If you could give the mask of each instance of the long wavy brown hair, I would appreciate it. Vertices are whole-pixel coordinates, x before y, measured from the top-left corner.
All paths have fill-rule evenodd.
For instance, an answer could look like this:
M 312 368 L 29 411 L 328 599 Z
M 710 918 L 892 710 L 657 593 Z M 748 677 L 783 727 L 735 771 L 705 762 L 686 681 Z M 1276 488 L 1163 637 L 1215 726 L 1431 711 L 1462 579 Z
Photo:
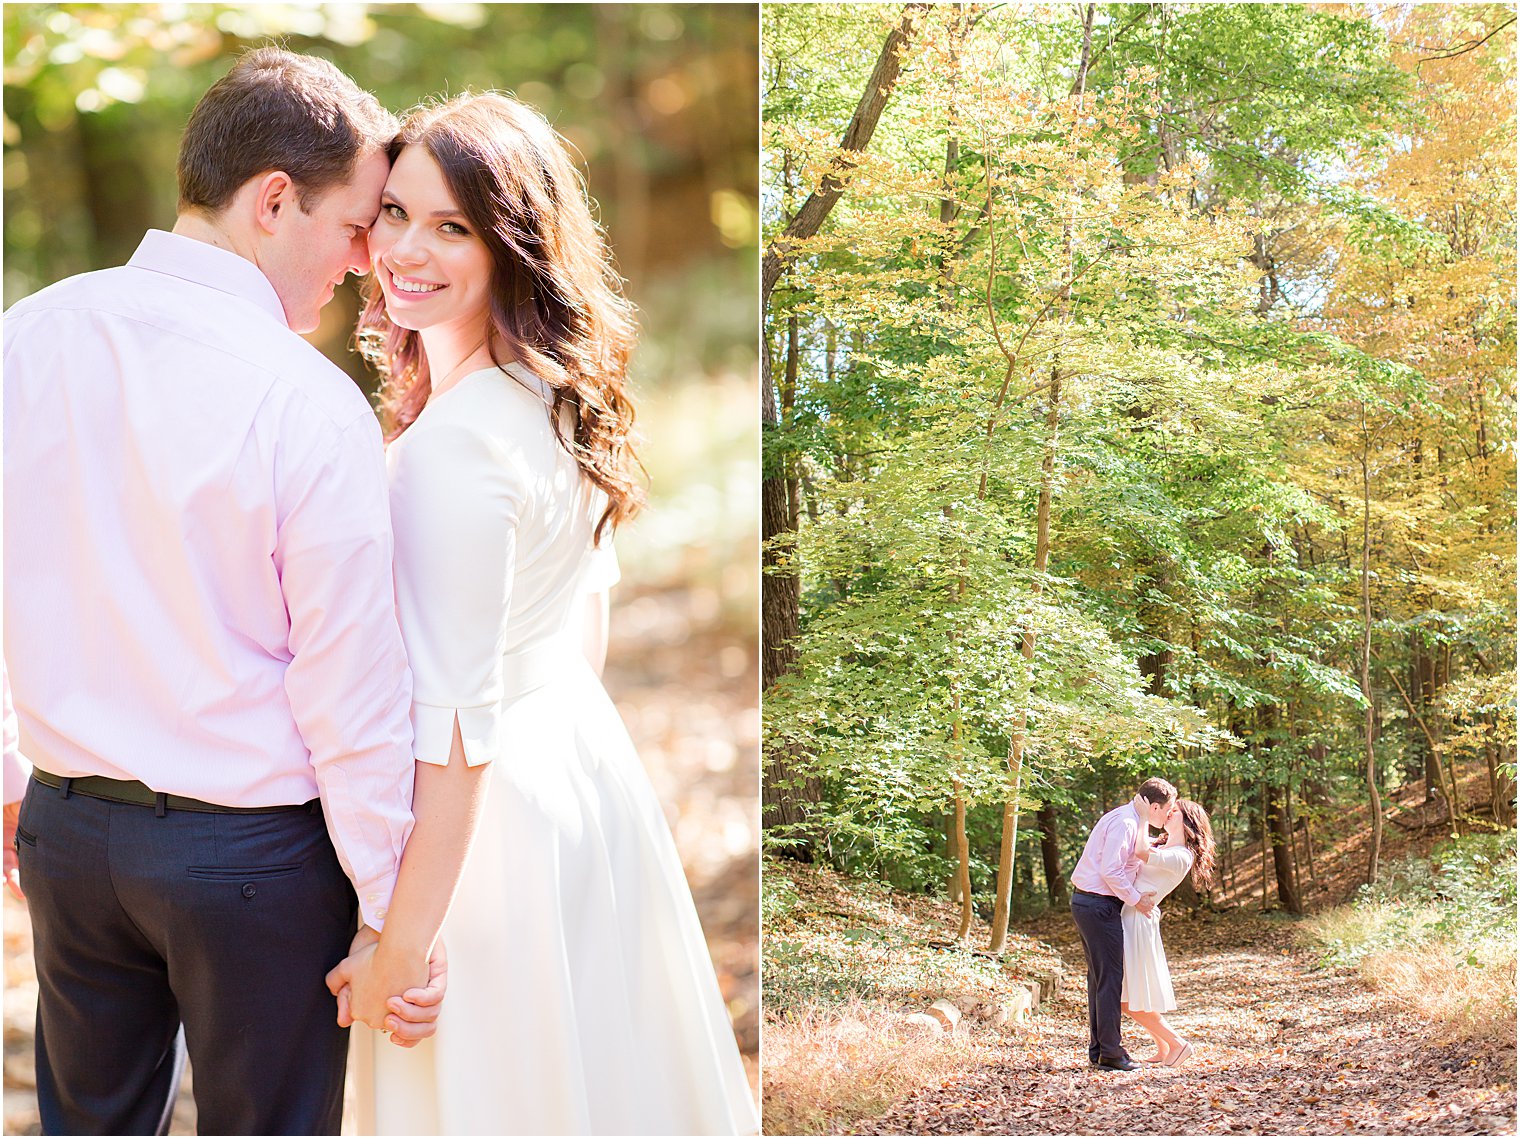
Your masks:
M 577 462 L 586 478 L 606 495 L 606 506 L 596 524 L 596 538 L 630 518 L 643 503 L 639 463 L 632 445 L 634 410 L 627 391 L 627 365 L 636 337 L 634 316 L 566 145 L 538 113 L 507 95 L 487 93 L 466 95 L 412 111 L 388 149 L 392 162 L 408 146 L 423 146 L 438 165 L 454 199 L 489 251 L 492 267 L 489 351 L 498 366 L 515 360 L 548 384 L 553 396 L 548 413 L 560 441 Z M 382 373 L 381 407 L 390 439 L 399 435 L 419 416 L 431 393 L 431 376 L 419 333 L 392 324 L 373 274 L 365 286 L 365 306 L 355 335 L 360 350 Z
M 1208 814 L 1198 802 L 1180 798 L 1177 805 L 1183 817 L 1184 843 L 1194 856 L 1190 875 L 1194 888 L 1201 892 L 1206 890 L 1212 880 L 1215 864 L 1215 844 Z

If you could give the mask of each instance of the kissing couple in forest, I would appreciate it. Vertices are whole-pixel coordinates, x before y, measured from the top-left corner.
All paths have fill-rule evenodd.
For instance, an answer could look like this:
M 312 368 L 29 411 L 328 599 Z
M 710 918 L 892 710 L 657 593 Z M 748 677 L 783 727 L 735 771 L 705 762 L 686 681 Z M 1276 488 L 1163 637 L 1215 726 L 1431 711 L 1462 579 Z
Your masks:
M 639 505 L 626 376 L 635 323 L 567 147 L 535 110 L 503 94 L 463 95 L 396 118 L 327 61 L 271 48 L 249 51 L 199 101 L 181 138 L 174 231 L 149 230 L 127 265 L 65 279 L 14 305 L 4 319 L 4 552 L 6 697 L 6 875 L 30 907 L 38 978 L 36 1085 L 45 1134 L 165 1134 L 188 1051 L 202 1135 L 339 1134 L 352 1022 L 359 1129 L 388 1134 L 735 1134 L 757 1129 L 753 1099 L 663 808 L 599 679 L 614 531 Z M 349 272 L 367 277 L 357 336 L 381 376 L 386 432 L 353 380 L 303 339 Z
M 1214 863 L 1214 842 L 1208 814 L 1197 802 L 1179 798 L 1175 787 L 1163 778 L 1146 779 L 1131 801 L 1104 814 L 1091 832 L 1072 875 L 1071 909 L 1086 955 L 1089 1032 L 1088 1060 L 1095 1069 L 1129 1072 L 1142 1066 L 1130 1057 L 1121 1042 L 1121 1013 L 1127 1013 L 1151 1036 L 1157 1052 L 1142 1062 L 1177 1067 L 1193 1055 L 1193 1045 L 1179 1036 L 1163 1015 L 1177 1007 L 1160 931 L 1159 903 L 1190 874 L 1195 888 L 1203 891 L 1211 880 Z M 1151 828 L 1163 829 L 1163 835 L 1152 840 Z

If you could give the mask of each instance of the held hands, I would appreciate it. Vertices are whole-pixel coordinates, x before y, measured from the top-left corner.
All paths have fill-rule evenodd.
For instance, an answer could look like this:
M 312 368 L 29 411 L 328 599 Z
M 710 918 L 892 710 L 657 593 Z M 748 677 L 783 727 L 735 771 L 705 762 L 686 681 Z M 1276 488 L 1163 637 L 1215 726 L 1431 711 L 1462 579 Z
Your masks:
M 442 939 L 437 942 L 431 957 L 424 961 L 420 955 L 389 951 L 378 933 L 367 925 L 360 929 L 351 946 L 350 955 L 328 974 L 325 982 L 338 1001 L 338 1025 L 346 1027 L 359 1020 L 377 1030 L 389 1033 L 392 1043 L 409 1048 L 434 1034 L 447 984 L 447 958 Z M 426 980 L 421 985 L 415 983 L 425 974 Z
M 1146 916 L 1150 916 L 1156 904 L 1157 896 L 1156 891 L 1145 891 L 1141 896 L 1135 907 L 1138 912 Z

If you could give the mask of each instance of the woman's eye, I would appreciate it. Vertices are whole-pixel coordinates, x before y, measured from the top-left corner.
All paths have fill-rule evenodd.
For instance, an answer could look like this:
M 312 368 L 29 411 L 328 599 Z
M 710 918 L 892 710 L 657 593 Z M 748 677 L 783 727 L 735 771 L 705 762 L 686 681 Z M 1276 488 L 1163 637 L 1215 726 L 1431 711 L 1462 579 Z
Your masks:
M 404 211 L 400 206 L 393 204 L 387 204 L 382 206 L 382 214 L 398 221 L 406 221 L 406 215 Z
M 445 232 L 455 235 L 469 236 L 468 231 L 462 226 L 456 223 L 450 222 L 446 222 L 442 227 Z

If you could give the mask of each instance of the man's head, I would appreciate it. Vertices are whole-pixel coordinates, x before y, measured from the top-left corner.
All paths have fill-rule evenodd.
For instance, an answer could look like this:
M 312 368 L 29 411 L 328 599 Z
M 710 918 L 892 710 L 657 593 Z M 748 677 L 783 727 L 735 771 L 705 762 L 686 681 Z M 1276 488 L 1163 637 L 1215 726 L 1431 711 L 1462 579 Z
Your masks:
M 265 273 L 279 296 L 290 328 L 304 333 L 317 327 L 319 313 L 348 272 L 368 272 L 367 229 L 375 218 L 388 167 L 385 149 L 397 128 L 396 120 L 373 98 L 327 61 L 268 47 L 248 52 L 198 102 L 182 138 L 178 167 L 181 215 L 194 214 L 208 220 Z
M 1162 827 L 1175 807 L 1177 800 L 1177 790 L 1171 783 L 1158 777 L 1154 777 L 1145 781 L 1137 791 L 1137 797 L 1143 801 L 1142 812 L 1149 826 Z

